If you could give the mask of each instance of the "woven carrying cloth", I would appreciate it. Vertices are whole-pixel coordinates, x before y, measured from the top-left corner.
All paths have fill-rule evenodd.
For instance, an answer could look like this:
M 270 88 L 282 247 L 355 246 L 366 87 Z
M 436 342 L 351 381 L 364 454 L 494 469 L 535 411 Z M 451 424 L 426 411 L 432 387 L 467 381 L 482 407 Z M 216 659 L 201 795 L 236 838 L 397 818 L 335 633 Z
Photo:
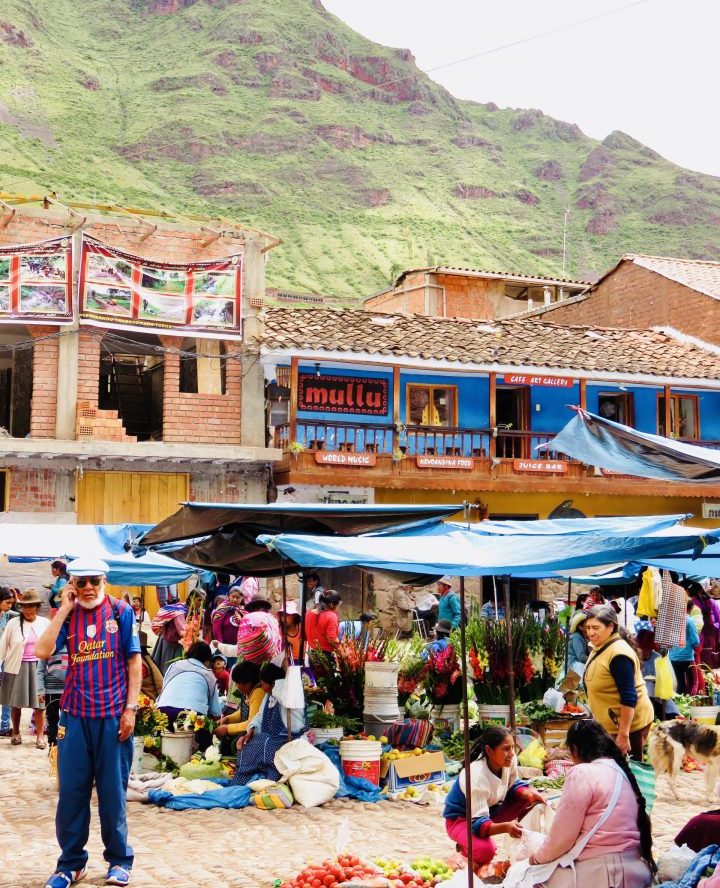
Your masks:
M 669 649 L 685 645 L 686 637 L 687 595 L 686 590 L 672 582 L 668 571 L 662 570 L 662 583 L 663 591 L 658 613 L 655 635 L 655 643 L 660 648 Z

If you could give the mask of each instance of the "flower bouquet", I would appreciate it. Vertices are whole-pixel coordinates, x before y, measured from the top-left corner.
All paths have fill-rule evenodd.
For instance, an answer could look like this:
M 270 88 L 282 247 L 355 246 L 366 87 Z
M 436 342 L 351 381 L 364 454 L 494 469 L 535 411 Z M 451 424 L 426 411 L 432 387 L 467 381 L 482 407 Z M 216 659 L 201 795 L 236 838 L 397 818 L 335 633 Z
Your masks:
M 174 724 L 175 731 L 189 731 L 196 732 L 201 730 L 205 730 L 210 732 L 214 731 L 216 724 L 215 720 L 206 715 L 199 714 L 192 710 L 182 710 L 176 717 Z
M 138 698 L 138 709 L 136 715 L 134 731 L 134 736 L 148 738 L 161 734 L 168 726 L 168 719 L 167 715 L 159 710 L 156 706 L 155 702 L 146 695 L 141 693 Z
M 425 691 L 435 706 L 452 705 L 460 703 L 463 697 L 463 689 L 461 665 L 457 655 L 455 645 L 451 642 L 442 649 L 435 648 L 431 645 L 428 649 L 427 668 L 424 678 Z

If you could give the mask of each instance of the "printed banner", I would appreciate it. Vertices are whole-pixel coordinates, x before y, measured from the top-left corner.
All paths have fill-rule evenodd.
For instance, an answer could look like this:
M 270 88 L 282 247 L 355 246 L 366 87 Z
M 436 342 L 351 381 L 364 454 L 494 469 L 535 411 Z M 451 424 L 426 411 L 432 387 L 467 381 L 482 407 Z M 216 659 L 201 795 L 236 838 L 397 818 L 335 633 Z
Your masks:
M 317 412 L 330 412 L 382 416 L 386 416 L 388 409 L 388 380 L 384 378 L 370 378 L 350 376 L 323 375 L 319 377 L 309 373 L 298 373 L 298 409 L 302 411 Z
M 242 256 L 238 254 L 220 260 L 188 264 L 152 262 L 123 252 L 87 236 L 83 240 L 80 283 L 80 323 L 119 329 L 146 330 L 199 337 L 240 338 L 242 333 L 241 301 L 242 281 Z
M 73 321 L 71 290 L 72 272 L 72 240 L 69 236 L 28 245 L 0 246 L 0 323 L 8 323 L 40 321 L 50 324 L 65 324 Z

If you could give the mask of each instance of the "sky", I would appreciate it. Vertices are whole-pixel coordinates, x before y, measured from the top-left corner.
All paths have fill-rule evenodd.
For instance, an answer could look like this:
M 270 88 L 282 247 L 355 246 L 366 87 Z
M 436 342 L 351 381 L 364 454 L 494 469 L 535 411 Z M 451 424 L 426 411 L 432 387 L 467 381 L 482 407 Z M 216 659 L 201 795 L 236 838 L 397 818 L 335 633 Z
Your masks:
M 720 4 L 715 0 L 636 0 L 637 5 L 538 39 L 429 73 L 431 77 L 459 98 L 495 103 L 501 107 L 536 108 L 555 118 L 578 124 L 587 135 L 601 140 L 613 130 L 622 130 L 679 165 L 720 177 L 720 115 L 716 113 L 718 88 L 717 36 L 720 31 Z M 325 7 L 357 31 L 383 45 L 410 48 L 423 71 L 625 6 L 633 0 L 395 0 L 323 0 Z

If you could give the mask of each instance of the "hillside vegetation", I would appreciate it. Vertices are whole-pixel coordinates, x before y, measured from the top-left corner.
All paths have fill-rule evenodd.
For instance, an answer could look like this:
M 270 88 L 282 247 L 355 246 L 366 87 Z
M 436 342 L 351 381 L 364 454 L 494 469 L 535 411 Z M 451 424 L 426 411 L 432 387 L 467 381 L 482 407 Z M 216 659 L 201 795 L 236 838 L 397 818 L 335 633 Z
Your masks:
M 720 259 L 720 180 L 680 169 L 623 133 L 614 132 L 601 143 L 585 136 L 575 125 L 552 119 L 535 110 L 504 109 L 457 100 L 419 71 L 409 51 L 382 47 L 358 35 L 312 0 L 4 0 L 0 8 L 0 190 L 29 193 L 54 190 L 63 196 L 229 216 L 283 237 L 284 244 L 270 255 L 268 284 L 353 297 L 381 288 L 404 266 L 451 264 L 559 275 L 564 207 L 571 206 L 567 276 L 582 278 L 597 275 L 627 251 Z

